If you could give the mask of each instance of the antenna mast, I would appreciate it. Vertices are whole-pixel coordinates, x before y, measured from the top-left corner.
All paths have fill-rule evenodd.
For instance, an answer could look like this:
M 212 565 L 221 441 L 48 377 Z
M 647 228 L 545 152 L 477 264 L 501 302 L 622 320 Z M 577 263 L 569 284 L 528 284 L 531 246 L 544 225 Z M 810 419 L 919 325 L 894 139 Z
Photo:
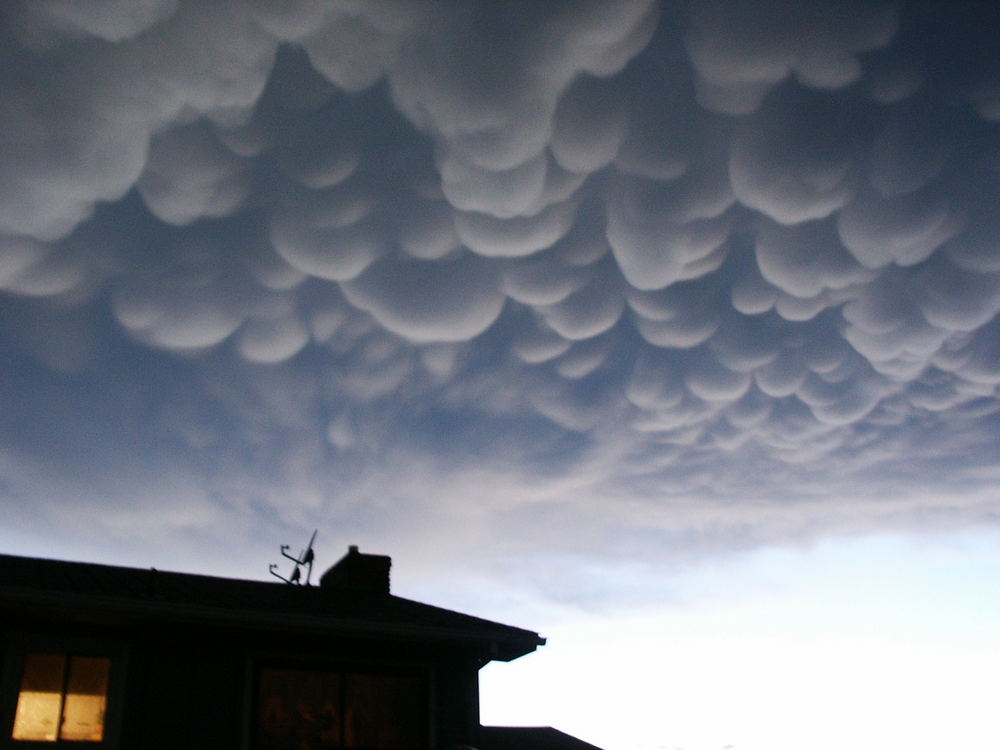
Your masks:
M 300 552 L 298 558 L 288 554 L 289 545 L 285 544 L 280 546 L 280 552 L 282 556 L 292 561 L 294 565 L 290 576 L 286 578 L 277 572 L 278 564 L 273 563 L 268 566 L 270 574 L 291 585 L 302 585 L 311 586 L 310 580 L 314 559 L 314 553 L 313 546 L 317 535 L 318 529 L 313 532 L 306 548 Z M 301 569 L 305 565 L 307 569 L 304 584 L 302 580 Z

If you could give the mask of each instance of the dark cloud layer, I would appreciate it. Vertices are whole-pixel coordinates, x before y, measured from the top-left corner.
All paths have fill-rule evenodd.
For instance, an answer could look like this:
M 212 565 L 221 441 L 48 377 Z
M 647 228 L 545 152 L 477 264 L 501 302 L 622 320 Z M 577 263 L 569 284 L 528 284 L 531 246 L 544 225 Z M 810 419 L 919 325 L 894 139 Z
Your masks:
M 1000 367 L 1000 63 L 998 12 L 989 3 L 743 2 L 721 0 L 540 3 L 115 0 L 24 0 L 0 10 L 0 374 L 0 502 L 27 528 L 86 517 L 110 532 L 155 526 L 163 530 L 329 525 L 398 540 L 430 533 L 449 516 L 466 525 L 464 543 L 506 552 L 550 543 L 586 550 L 634 538 L 637 555 L 666 544 L 714 549 L 855 529 L 982 522 L 995 518 Z M 533 514 L 561 522 L 499 540 L 489 530 Z

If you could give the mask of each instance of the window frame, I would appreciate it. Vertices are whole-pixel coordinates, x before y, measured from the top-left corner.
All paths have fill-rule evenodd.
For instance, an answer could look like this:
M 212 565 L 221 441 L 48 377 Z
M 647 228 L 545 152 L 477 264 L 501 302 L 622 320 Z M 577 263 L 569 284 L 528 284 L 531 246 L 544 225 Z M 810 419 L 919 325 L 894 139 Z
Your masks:
M 257 743 L 260 677 L 262 670 L 269 669 L 332 673 L 339 673 L 342 690 L 346 674 L 395 675 L 405 677 L 416 677 L 420 680 L 423 693 L 423 717 L 422 746 L 411 750 L 429 750 L 434 747 L 435 734 L 434 723 L 434 667 L 425 661 L 326 657 L 316 658 L 300 654 L 256 652 L 247 656 L 245 672 L 244 729 L 240 750 L 257 750 Z M 370 748 L 361 747 L 354 750 L 375 750 Z
M 123 704 L 124 700 L 127 648 L 120 642 L 108 639 L 69 635 L 46 635 L 15 633 L 8 636 L 3 655 L 2 670 L 0 677 L 0 731 L 0 748 L 7 750 L 38 750 L 66 748 L 70 747 L 82 750 L 117 750 L 120 746 Z M 16 740 L 12 737 L 22 676 L 28 654 L 52 654 L 67 657 L 98 657 L 111 659 L 104 726 L 104 738 L 100 741 L 57 739 L 53 741 Z

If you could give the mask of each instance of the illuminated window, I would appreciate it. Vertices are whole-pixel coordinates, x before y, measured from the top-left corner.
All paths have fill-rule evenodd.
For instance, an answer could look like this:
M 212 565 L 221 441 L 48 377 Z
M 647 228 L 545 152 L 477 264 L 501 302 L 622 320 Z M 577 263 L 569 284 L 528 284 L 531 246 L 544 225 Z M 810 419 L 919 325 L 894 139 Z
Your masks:
M 110 658 L 47 653 L 26 653 L 12 732 L 13 740 L 37 742 L 102 742 L 105 734 L 105 718 L 111 662 Z
M 426 681 L 417 675 L 393 672 L 373 673 L 265 668 L 259 671 L 254 750 L 334 750 L 345 748 L 357 750 L 420 750 L 428 746 Z

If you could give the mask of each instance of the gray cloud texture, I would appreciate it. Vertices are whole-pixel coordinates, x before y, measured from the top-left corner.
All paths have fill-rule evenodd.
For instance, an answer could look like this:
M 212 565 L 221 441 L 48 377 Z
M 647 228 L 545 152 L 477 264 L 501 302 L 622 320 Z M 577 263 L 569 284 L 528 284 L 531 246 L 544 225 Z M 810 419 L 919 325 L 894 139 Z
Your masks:
M 999 511 L 987 488 L 998 476 L 1000 352 L 1000 88 L 995 11 L 987 4 L 702 0 L 544 3 L 361 1 L 24 0 L 0 10 L 0 330 L 5 386 L 0 397 L 0 501 L 28 528 L 88 514 L 99 528 L 134 528 L 151 512 L 163 532 L 229 525 L 248 534 L 273 526 L 336 525 L 403 545 L 458 518 L 469 549 L 598 549 L 628 539 L 637 553 L 754 544 L 851 529 L 986 522 Z

